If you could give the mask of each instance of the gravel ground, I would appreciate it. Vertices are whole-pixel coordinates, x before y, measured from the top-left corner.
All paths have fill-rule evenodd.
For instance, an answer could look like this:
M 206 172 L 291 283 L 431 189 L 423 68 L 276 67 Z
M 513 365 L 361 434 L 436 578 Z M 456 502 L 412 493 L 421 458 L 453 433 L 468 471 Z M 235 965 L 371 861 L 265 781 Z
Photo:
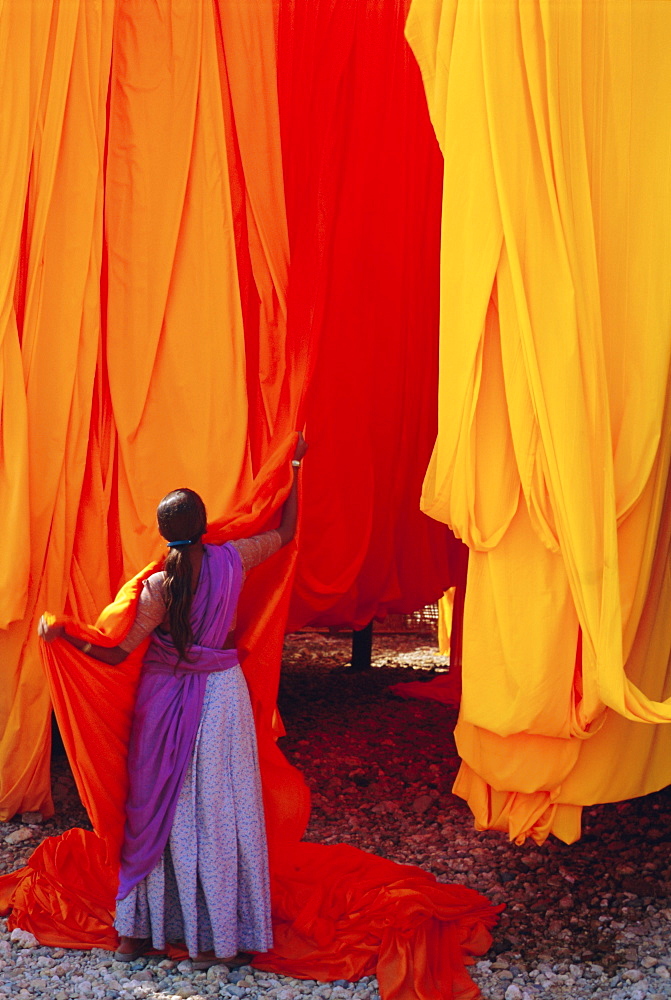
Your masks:
M 607 998 L 611 1000 L 660 1000 L 671 997 L 671 788 L 643 799 L 585 810 L 583 839 L 571 848 L 553 840 L 540 849 L 532 844 L 517 849 L 501 834 L 475 832 L 467 807 L 449 792 L 458 763 L 452 733 L 457 712 L 432 701 L 402 701 L 387 693 L 390 683 L 428 677 L 447 666 L 425 637 L 375 635 L 374 669 L 364 674 L 348 674 L 349 637 L 314 634 L 290 636 L 286 641 L 280 705 L 289 736 L 282 741 L 284 752 L 301 768 L 313 791 L 313 814 L 307 837 L 320 843 L 346 842 L 400 862 L 420 864 L 442 880 L 469 885 L 507 906 L 495 934 L 493 949 L 472 970 L 485 998 L 493 1000 L 535 1000 L 539 998 Z M 8 933 L 0 920 L 0 997 L 47 997 L 53 1000 L 202 997 L 349 1000 L 378 1000 L 376 979 L 325 984 L 295 980 L 245 968 L 229 973 L 225 966 L 194 974 L 189 963 L 141 959 L 130 967 L 112 962 L 110 953 L 43 948 L 21 930 Z M 58 813 L 50 822 L 30 813 L 0 826 L 0 872 L 20 867 L 42 837 L 85 822 L 66 761 L 59 759 L 54 764 L 54 792 Z

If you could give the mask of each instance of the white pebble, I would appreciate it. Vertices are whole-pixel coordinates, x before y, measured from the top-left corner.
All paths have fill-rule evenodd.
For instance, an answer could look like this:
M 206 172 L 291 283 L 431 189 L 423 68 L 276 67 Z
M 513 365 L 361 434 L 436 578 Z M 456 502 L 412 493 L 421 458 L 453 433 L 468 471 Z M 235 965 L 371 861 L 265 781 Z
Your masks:
M 227 966 L 223 965 L 213 965 L 207 970 L 206 977 L 210 982 L 219 980 L 223 978 L 227 979 L 229 971 Z
M 16 927 L 10 934 L 10 940 L 16 943 L 19 947 L 28 949 L 36 947 L 40 944 L 32 933 Z

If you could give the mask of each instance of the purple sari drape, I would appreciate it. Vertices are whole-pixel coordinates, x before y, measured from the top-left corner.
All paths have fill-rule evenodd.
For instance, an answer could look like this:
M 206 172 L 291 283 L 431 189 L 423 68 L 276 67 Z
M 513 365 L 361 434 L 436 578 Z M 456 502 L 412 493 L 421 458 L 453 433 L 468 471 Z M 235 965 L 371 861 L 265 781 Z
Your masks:
M 189 652 L 189 662 L 183 660 L 178 664 L 178 654 L 169 634 L 154 631 L 144 660 L 134 713 L 128 755 L 129 788 L 117 899 L 123 899 L 157 864 L 168 840 L 180 791 L 193 749 L 201 716 L 208 674 L 229 669 L 238 663 L 236 649 L 221 649 L 230 630 L 243 579 L 242 564 L 237 550 L 232 545 L 206 546 L 198 584 L 192 605 L 191 620 L 195 641 Z

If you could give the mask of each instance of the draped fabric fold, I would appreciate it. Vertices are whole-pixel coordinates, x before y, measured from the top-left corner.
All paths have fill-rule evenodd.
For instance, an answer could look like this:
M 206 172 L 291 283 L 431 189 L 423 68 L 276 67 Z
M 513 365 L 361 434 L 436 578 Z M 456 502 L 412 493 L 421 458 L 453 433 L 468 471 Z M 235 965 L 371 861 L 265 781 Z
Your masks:
M 659 95 L 671 87 L 666 51 L 671 40 L 671 12 L 666 4 L 631 1 L 610 5 L 439 0 L 414 0 L 405 31 L 423 72 L 427 101 L 444 156 L 439 433 L 424 485 L 422 507 L 452 528 L 471 548 L 465 610 L 462 708 L 456 734 L 463 765 L 454 789 L 471 803 L 478 825 L 505 828 L 513 838 L 578 837 L 580 805 L 655 790 L 670 781 L 671 726 L 669 690 L 669 594 L 661 583 L 667 558 L 663 517 L 671 444 L 667 397 L 670 371 L 671 290 L 666 277 L 671 259 L 671 112 Z

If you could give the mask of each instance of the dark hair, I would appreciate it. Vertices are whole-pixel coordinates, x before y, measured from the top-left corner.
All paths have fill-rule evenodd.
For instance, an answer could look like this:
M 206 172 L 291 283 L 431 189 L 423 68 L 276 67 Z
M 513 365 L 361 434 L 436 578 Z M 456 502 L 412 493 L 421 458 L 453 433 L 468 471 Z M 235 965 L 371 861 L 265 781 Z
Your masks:
M 159 531 L 166 541 L 185 541 L 189 543 L 170 549 L 164 565 L 165 578 L 164 590 L 172 640 L 179 653 L 179 660 L 188 659 L 187 653 L 194 640 L 190 617 L 193 596 L 191 547 L 207 531 L 207 516 L 205 506 L 199 495 L 190 489 L 181 488 L 169 493 L 159 503 L 157 513 Z

